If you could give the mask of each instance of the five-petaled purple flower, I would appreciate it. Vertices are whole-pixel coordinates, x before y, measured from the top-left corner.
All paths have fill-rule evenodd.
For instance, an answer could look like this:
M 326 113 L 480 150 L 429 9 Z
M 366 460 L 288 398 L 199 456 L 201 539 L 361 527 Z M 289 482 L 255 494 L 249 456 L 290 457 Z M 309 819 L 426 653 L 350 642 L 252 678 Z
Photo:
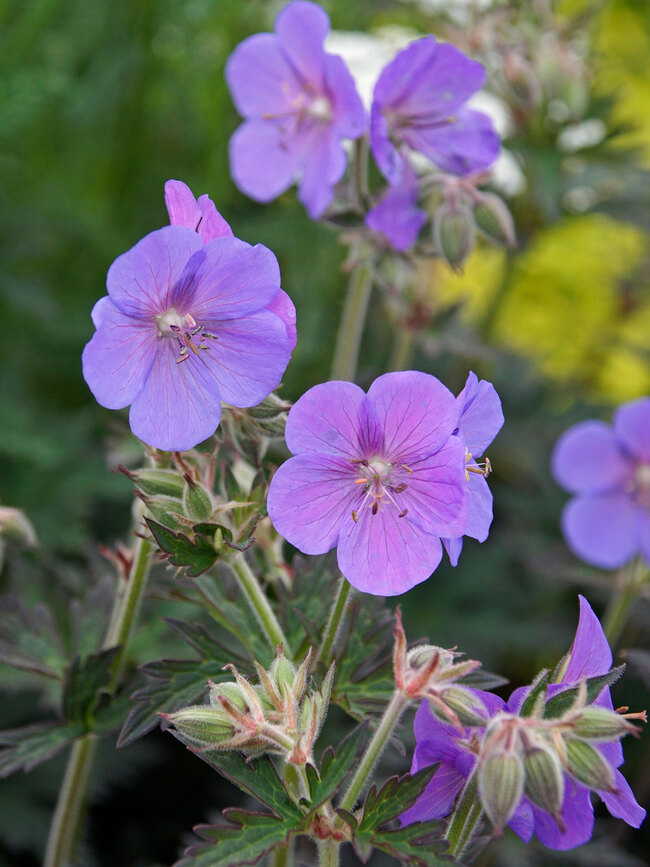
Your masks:
M 491 468 L 487 458 L 483 464 L 477 464 L 476 458 L 484 455 L 486 450 L 502 427 L 504 419 L 500 400 L 493 385 L 485 380 L 478 380 L 477 375 L 470 371 L 464 388 L 457 398 L 459 413 L 458 429 L 455 433 L 462 441 L 465 447 L 466 475 L 468 485 L 467 522 L 462 534 L 484 542 L 487 538 L 493 515 L 492 510 L 493 497 L 486 480 Z M 456 567 L 463 545 L 463 536 L 453 539 L 444 538 L 443 542 L 448 553 L 452 565 Z
M 172 225 L 152 232 L 112 263 L 107 276 L 108 295 L 98 301 L 91 314 L 97 331 L 83 351 L 83 376 L 100 405 L 116 410 L 131 404 L 129 420 L 134 434 L 150 445 L 165 450 L 189 449 L 211 435 L 219 424 L 222 400 L 239 407 L 253 406 L 263 400 L 280 382 L 295 342 L 295 312 L 289 298 L 281 292 L 278 264 L 272 252 L 261 245 L 253 247 L 237 239 L 205 195 L 197 201 L 183 183 L 171 181 L 166 186 L 166 199 Z
M 415 805 L 402 815 L 403 824 L 444 817 L 449 814 L 465 783 L 476 767 L 479 729 L 468 729 L 460 737 L 457 729 L 433 716 L 427 703 L 423 702 L 415 717 L 416 746 L 411 773 L 435 763 L 440 763 L 440 767 Z M 584 844 L 591 838 L 594 820 L 589 788 L 565 773 L 564 797 L 560 814 L 560 824 L 550 815 L 524 796 L 509 823 L 511 829 L 527 843 L 534 834 L 547 847 L 559 850 L 569 849 Z M 580 595 L 580 619 L 572 647 L 559 672 L 559 681 L 548 688 L 548 697 L 555 695 L 587 678 L 604 674 L 611 669 L 612 654 L 600 623 L 586 599 Z M 613 769 L 615 790 L 598 792 L 612 816 L 622 819 L 634 827 L 639 827 L 647 813 L 636 801 L 627 782 L 617 769 L 623 762 L 622 748 L 618 741 L 598 744 L 598 749 Z M 491 693 L 476 691 L 491 718 L 503 712 L 518 714 L 530 687 L 515 690 L 507 703 Z M 613 711 L 610 689 L 606 687 L 594 701 L 594 705 Z
M 500 146 L 499 138 L 488 116 L 466 107 L 465 103 L 485 82 L 485 71 L 481 64 L 468 58 L 452 44 L 438 44 L 432 35 L 412 43 L 399 53 L 382 71 L 374 90 L 370 124 L 370 143 L 376 161 L 382 173 L 392 183 L 397 183 L 407 161 L 401 150 L 405 146 L 423 154 L 442 170 L 459 175 L 484 169 L 491 165 L 498 155 Z
M 245 39 L 235 50 L 226 64 L 225 76 L 237 109 L 246 120 L 233 135 L 230 145 L 231 171 L 236 184 L 249 196 L 261 202 L 268 202 L 285 190 L 298 178 L 299 198 L 312 218 L 318 217 L 332 201 L 334 186 L 344 174 L 347 160 L 340 140 L 357 138 L 364 133 L 366 124 L 365 112 L 348 69 L 340 57 L 324 52 L 324 41 L 329 29 L 329 19 L 324 10 L 314 3 L 296 0 L 283 8 L 275 21 L 275 34 L 258 34 Z
M 286 426 L 286 441 L 294 456 L 282 465 L 271 482 L 268 499 L 268 513 L 277 531 L 304 553 L 321 554 L 338 545 L 338 564 L 344 576 L 359 590 L 379 595 L 399 595 L 430 576 L 442 559 L 441 537 L 455 537 L 465 531 L 467 486 L 465 475 L 465 447 L 459 437 L 452 435 L 458 426 L 459 406 L 450 391 L 433 376 L 419 372 L 407 371 L 380 376 L 366 393 L 350 382 L 331 382 L 315 386 L 303 395 L 291 409 Z
M 576 554 L 589 563 L 608 569 L 619 568 L 639 552 L 650 564 L 650 396 L 620 406 L 614 415 L 612 427 L 599 420 L 584 421 L 567 430 L 557 442 L 552 459 L 552 468 L 555 479 L 565 488 L 577 496 L 568 503 L 562 516 L 562 526 L 567 543 Z
M 385 237 L 391 246 L 400 251 L 405 251 L 413 247 L 417 240 L 420 231 L 426 220 L 426 213 L 417 206 L 419 195 L 418 179 L 410 164 L 406 164 L 400 180 L 396 184 L 388 186 L 378 202 L 366 215 L 365 222 L 367 226 Z

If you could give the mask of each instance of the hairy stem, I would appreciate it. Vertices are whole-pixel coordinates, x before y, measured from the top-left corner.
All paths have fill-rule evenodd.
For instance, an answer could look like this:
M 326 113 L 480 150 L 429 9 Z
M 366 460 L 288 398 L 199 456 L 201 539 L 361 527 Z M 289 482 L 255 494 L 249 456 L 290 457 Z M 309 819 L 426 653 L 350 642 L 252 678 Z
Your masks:
M 282 628 L 272 608 L 257 579 L 248 565 L 243 554 L 238 554 L 232 562 L 233 568 L 239 580 L 245 595 L 253 611 L 257 617 L 273 649 L 282 645 L 286 655 L 290 655 L 290 647 Z
M 478 794 L 478 776 L 474 772 L 465 785 L 445 835 L 449 843 L 449 853 L 457 858 L 461 856 L 467 845 L 470 841 L 477 826 L 483 814 L 483 810 Z
M 295 838 L 291 837 L 286 843 L 272 850 L 269 857 L 269 867 L 293 867 L 295 847 Z
M 330 379 L 335 380 L 344 380 L 353 381 L 355 377 L 361 341 L 372 285 L 373 276 L 372 265 L 366 261 L 357 264 L 351 275 L 339 328 Z
M 640 557 L 636 557 L 617 577 L 617 589 L 613 592 L 603 620 L 603 627 L 610 646 L 614 649 L 618 643 L 632 608 L 639 595 L 640 591 L 650 575 L 650 571 Z
M 395 728 L 402 713 L 410 702 L 409 698 L 403 694 L 400 690 L 396 690 L 387 706 L 379 725 L 352 779 L 340 805 L 340 809 L 352 810 L 365 785 L 369 779 L 382 751 Z
M 314 661 L 314 667 L 318 661 L 322 661 L 328 667 L 332 661 L 332 650 L 341 627 L 347 604 L 352 588 L 348 581 L 341 575 L 337 592 L 323 635 L 323 639 L 317 655 Z
M 69 867 L 73 862 L 85 814 L 98 739 L 93 734 L 87 734 L 73 743 L 50 829 L 43 867 Z M 136 543 L 128 579 L 125 583 L 120 578 L 107 633 L 101 648 L 119 647 L 111 669 L 108 690 L 113 693 L 118 684 L 124 668 L 128 642 L 133 630 L 145 586 L 151 559 L 152 546 L 150 540 L 139 537 Z M 139 526 L 144 508 L 141 504 L 136 514 L 136 531 Z
M 339 854 L 340 844 L 336 841 L 330 838 L 318 842 L 319 859 L 320 857 L 319 863 L 320 867 L 339 867 Z

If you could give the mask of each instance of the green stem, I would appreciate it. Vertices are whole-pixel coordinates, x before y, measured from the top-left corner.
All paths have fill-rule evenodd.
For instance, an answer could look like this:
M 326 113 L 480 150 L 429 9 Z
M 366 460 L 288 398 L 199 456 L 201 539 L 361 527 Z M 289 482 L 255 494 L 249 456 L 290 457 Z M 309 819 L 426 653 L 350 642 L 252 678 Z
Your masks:
M 292 867 L 294 862 L 295 838 L 291 837 L 285 844 L 275 848 L 270 854 L 269 859 L 269 867 Z
M 318 842 L 319 858 L 320 858 L 319 863 L 320 867 L 339 867 L 339 855 L 340 843 L 330 838 Z
M 86 808 L 98 739 L 90 733 L 73 742 L 48 838 L 44 867 L 68 867 L 73 861 Z M 134 627 L 148 573 L 151 558 L 152 546 L 148 539 L 138 538 L 136 543 L 128 579 L 125 583 L 120 577 L 108 630 L 101 649 L 119 646 L 118 652 L 113 662 L 107 689 L 112 693 L 118 684 L 125 665 L 127 645 Z M 136 529 L 138 529 L 143 512 L 143 505 L 136 515 Z
M 330 379 L 354 381 L 363 330 L 373 281 L 373 270 L 370 262 L 361 262 L 353 271 L 350 280 L 338 333 Z
M 397 724 L 402 713 L 411 701 L 400 690 L 396 690 L 387 706 L 379 725 L 352 779 L 340 805 L 341 809 L 351 811 L 369 778 L 382 751 Z
M 314 663 L 314 667 L 318 661 L 322 661 L 328 667 L 332 660 L 332 650 L 341 626 L 346 607 L 352 588 L 348 581 L 341 575 L 336 597 L 332 606 L 329 617 L 323 635 L 322 643 Z
M 260 586 L 258 581 L 248 565 L 243 554 L 238 554 L 232 562 L 233 568 L 248 601 L 264 630 L 273 649 L 282 645 L 286 655 L 290 655 L 290 646 L 265 594 Z
M 603 626 L 605 634 L 611 647 L 615 648 L 618 643 L 632 608 L 639 595 L 641 589 L 650 575 L 650 571 L 640 558 L 636 558 L 628 567 L 619 573 L 617 585 L 617 590 L 613 592 L 603 620 Z
M 414 345 L 414 337 L 412 329 L 408 328 L 404 325 L 398 325 L 395 334 L 388 369 L 390 371 L 402 371 L 408 369 Z
M 449 853 L 457 858 L 461 856 L 464 850 L 471 839 L 474 831 L 483 814 L 483 810 L 478 793 L 478 776 L 474 772 L 467 782 L 459 800 L 452 819 L 445 835 L 449 843 Z

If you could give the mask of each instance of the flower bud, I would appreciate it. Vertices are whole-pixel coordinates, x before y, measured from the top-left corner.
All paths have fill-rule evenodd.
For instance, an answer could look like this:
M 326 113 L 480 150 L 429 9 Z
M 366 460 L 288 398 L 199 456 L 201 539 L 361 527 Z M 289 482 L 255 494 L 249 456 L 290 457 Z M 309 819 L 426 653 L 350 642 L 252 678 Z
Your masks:
M 516 240 L 513 220 L 509 210 L 501 198 L 493 193 L 479 193 L 474 208 L 474 218 L 477 226 L 486 236 L 495 241 L 511 248 L 516 248 Z
M 217 748 L 224 742 L 232 738 L 235 731 L 234 727 L 224 712 L 208 705 L 197 705 L 187 707 L 168 715 L 163 715 L 177 730 L 185 739 L 200 747 L 212 747 Z
M 248 709 L 248 703 L 244 694 L 238 684 L 233 682 L 217 683 L 210 681 L 209 703 L 212 707 L 220 710 L 222 706 L 219 697 L 222 696 L 226 698 L 236 707 L 240 710 L 245 711 Z
M 479 771 L 479 788 L 484 808 L 494 827 L 495 833 L 499 835 L 514 813 L 523 795 L 525 776 L 523 763 L 519 755 L 509 752 L 504 753 L 493 753 L 482 761 Z
M 624 717 L 608 709 L 591 705 L 585 708 L 573 723 L 572 732 L 577 738 L 589 741 L 602 742 L 615 741 L 630 733 L 637 733 L 638 729 L 627 721 Z
M 172 469 L 145 468 L 132 471 L 120 464 L 119 470 L 137 485 L 138 489 L 145 494 L 153 496 L 161 495 L 180 499 L 183 495 L 184 489 L 184 481 L 177 471 Z
M 465 688 L 456 686 L 443 689 L 441 696 L 441 700 L 453 713 L 463 726 L 485 726 L 488 714 L 482 702 L 476 694 Z M 437 716 L 442 716 L 441 711 L 431 704 L 432 709 Z
M 560 762 L 556 752 L 548 746 L 537 743 L 524 752 L 525 793 L 532 802 L 551 815 L 559 822 L 559 818 L 564 796 L 564 776 Z
M 153 497 L 141 494 L 137 490 L 136 493 L 146 505 L 148 512 L 153 519 L 167 528 L 173 530 L 187 530 L 190 523 L 184 517 L 182 513 L 183 507 L 182 501 L 165 496 L 157 496 Z
M 33 548 L 37 546 L 38 542 L 34 527 L 22 511 L 16 508 L 0 506 L 0 536 L 4 537 L 8 542 L 16 543 L 29 548 Z
M 438 250 L 454 271 L 460 271 L 463 263 L 473 248 L 475 236 L 475 223 L 470 210 L 461 204 L 446 202 L 435 214 L 433 224 L 434 241 Z
M 296 675 L 296 669 L 289 659 L 281 652 L 276 657 L 270 666 L 269 673 L 279 693 L 282 694 L 285 683 L 291 691 Z
M 567 769 L 570 774 L 589 788 L 594 790 L 616 792 L 614 773 L 612 768 L 600 751 L 587 742 L 570 737 L 566 743 L 566 753 L 565 760 Z
M 191 520 L 200 522 L 205 521 L 210 518 L 214 510 L 212 499 L 209 493 L 202 485 L 198 483 L 187 473 L 184 478 L 186 482 L 183 495 L 183 506 L 184 512 Z

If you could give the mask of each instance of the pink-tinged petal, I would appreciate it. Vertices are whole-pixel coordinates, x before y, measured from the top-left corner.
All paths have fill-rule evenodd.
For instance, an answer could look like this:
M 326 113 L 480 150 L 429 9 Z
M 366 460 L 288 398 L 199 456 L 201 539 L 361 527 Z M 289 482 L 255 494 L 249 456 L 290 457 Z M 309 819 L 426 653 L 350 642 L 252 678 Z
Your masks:
M 309 83 L 320 91 L 323 86 L 323 77 L 324 41 L 330 29 L 329 19 L 325 11 L 315 3 L 295 0 L 285 6 L 278 15 L 275 24 L 275 32 L 282 50 L 303 81 Z
M 443 537 L 441 540 L 449 557 L 450 563 L 453 567 L 456 567 L 463 547 L 463 536 L 452 539 Z
M 156 325 L 125 315 L 106 296 L 96 304 L 92 315 L 98 329 L 83 351 L 82 358 L 83 376 L 96 399 L 102 406 L 111 409 L 119 409 L 127 406 L 142 387 L 153 363 L 158 339 Z
M 343 522 L 351 519 L 350 513 L 354 496 L 353 474 L 348 462 L 336 456 L 303 454 L 290 459 L 279 468 L 271 482 L 267 502 L 268 514 L 277 532 L 305 554 L 323 554 L 336 545 Z
M 443 818 L 450 813 L 456 800 L 466 781 L 465 777 L 452 764 L 442 763 L 414 805 L 399 816 L 402 827 L 415 822 Z
M 606 495 L 577 498 L 569 502 L 562 515 L 562 527 L 568 545 L 575 554 L 590 564 L 607 569 L 615 569 L 627 563 L 637 549 L 637 530 L 636 509 L 629 497 L 623 494 L 611 494 Z
M 612 428 L 602 421 L 588 420 L 571 427 L 558 439 L 552 457 L 552 472 L 555 479 L 561 486 L 572 493 L 587 494 L 597 494 L 622 486 L 630 476 L 633 468 L 631 462 L 627 460 L 620 447 Z
M 565 832 L 561 831 L 554 819 L 547 813 L 534 805 L 532 807 L 535 820 L 535 835 L 542 844 L 554 850 L 568 850 L 584 844 L 591 838 L 594 824 L 593 809 L 588 789 L 572 780 L 565 775 L 565 795 L 561 815 L 566 827 Z
M 534 829 L 534 816 L 531 804 L 525 798 L 516 809 L 508 824 L 509 827 L 526 843 L 530 842 Z
M 317 219 L 332 201 L 334 196 L 334 186 L 344 174 L 347 162 L 345 151 L 331 124 L 313 121 L 309 130 L 304 132 L 299 140 L 302 148 L 301 175 L 298 193 L 298 197 L 312 219 Z
M 455 113 L 452 119 L 442 124 L 437 122 L 429 126 L 424 124 L 404 127 L 399 133 L 400 139 L 413 149 L 425 155 L 436 165 L 445 171 L 459 175 L 463 175 L 485 169 L 493 164 L 500 152 L 500 140 L 488 115 L 474 110 L 463 108 Z
M 344 576 L 358 590 L 380 596 L 398 595 L 427 579 L 439 564 L 442 554 L 442 547 L 438 537 L 426 534 L 410 521 L 409 517 L 399 518 L 397 509 L 390 505 L 373 515 L 369 506 L 362 509 L 356 522 L 350 517 L 345 520 L 341 528 L 338 546 L 338 565 Z
M 218 211 L 216 207 L 208 195 L 205 194 L 198 197 L 198 206 L 200 210 L 201 218 L 197 230 L 205 244 L 215 239 L 225 237 L 233 237 L 233 233 L 231 227 Z
M 294 454 L 304 453 L 329 454 L 343 457 L 347 461 L 363 459 L 380 448 L 381 438 L 379 423 L 367 401 L 366 395 L 361 388 L 350 382 L 330 381 L 313 387 L 300 397 L 289 412 L 285 433 L 287 445 Z
M 208 340 L 209 350 L 201 352 L 201 360 L 217 384 L 221 399 L 226 402 L 238 407 L 254 406 L 263 400 L 279 385 L 290 358 L 291 349 L 285 324 L 278 316 L 267 309 L 234 319 L 215 321 L 206 320 L 207 329 L 217 336 L 217 340 Z
M 296 317 L 296 312 L 294 304 L 286 292 L 280 289 L 268 305 L 266 309 L 280 317 L 285 326 L 291 352 L 295 348 L 297 340 Z
M 244 316 L 262 310 L 272 301 L 280 287 L 280 274 L 277 260 L 272 252 L 262 245 L 252 246 L 236 238 L 219 238 L 205 245 L 205 257 L 198 266 L 191 281 L 180 284 L 173 297 L 173 304 L 180 314 L 190 313 L 199 324 L 204 325 L 210 320 Z
M 352 76 L 341 57 L 326 54 L 324 60 L 325 83 L 328 96 L 331 102 L 333 110 L 333 122 L 338 135 L 342 137 L 353 139 L 360 137 L 366 130 L 366 113 Z
M 171 306 L 171 301 L 176 285 L 186 281 L 186 268 L 193 256 L 203 251 L 203 242 L 195 232 L 184 226 L 168 226 L 148 234 L 133 247 L 114 261 L 108 270 L 107 281 L 108 293 L 114 304 L 126 314 L 137 317 L 145 317 L 150 320 L 152 316 L 167 311 Z
M 395 249 L 404 251 L 412 247 L 416 242 L 420 231 L 426 220 L 426 213 L 417 206 L 419 191 L 417 177 L 409 164 L 405 163 L 404 170 L 398 184 L 389 186 L 376 206 L 368 212 L 365 222 L 368 227 L 382 234 Z
M 164 190 L 165 202 L 171 225 L 181 225 L 196 230 L 201 218 L 201 213 L 195 197 L 188 186 L 184 182 L 171 179 L 166 182 Z
M 444 445 L 458 423 L 458 409 L 452 393 L 434 376 L 416 371 L 405 371 L 385 374 L 376 379 L 368 391 L 368 398 L 384 428 L 384 453 L 389 461 L 401 463 L 431 454 Z
M 254 200 L 261 202 L 269 202 L 287 189 L 292 183 L 297 172 L 299 155 L 295 151 L 280 128 L 268 121 L 247 121 L 238 128 L 230 139 L 229 152 L 232 178 L 239 189 Z
M 217 384 L 204 364 L 197 358 L 191 355 L 185 363 L 177 364 L 178 355 L 172 340 L 159 340 L 154 362 L 143 387 L 132 402 L 129 419 L 132 432 L 150 446 L 169 451 L 182 451 L 193 447 L 213 434 L 219 423 L 221 412 L 221 403 Z
M 237 110 L 245 118 L 265 118 L 285 115 L 293 110 L 293 105 L 302 92 L 302 85 L 294 69 L 274 34 L 263 33 L 250 36 L 237 46 L 226 63 L 224 74 Z
M 646 810 L 638 804 L 628 783 L 620 772 L 616 770 L 615 779 L 616 793 L 598 792 L 611 815 L 624 821 L 632 827 L 639 828 L 646 816 Z
M 650 463 L 650 397 L 645 397 L 636 401 L 630 402 L 618 408 L 613 419 L 614 430 L 618 439 L 633 457 L 638 460 Z
M 579 594 L 580 610 L 579 620 L 574 640 L 571 647 L 567 664 L 561 676 L 563 683 L 576 683 L 582 679 L 604 674 L 610 670 L 613 658 L 611 650 L 599 620 L 585 597 Z
M 408 517 L 403 519 L 413 523 L 426 533 L 447 538 L 453 538 L 463 534 L 467 521 L 468 486 L 466 481 L 464 467 L 464 447 L 458 437 L 451 437 L 445 446 L 430 456 L 421 459 L 411 460 L 408 465 L 412 473 L 404 477 L 407 481 L 408 489 L 399 495 L 395 494 L 395 500 L 401 508 L 408 508 Z
M 491 444 L 503 425 L 504 419 L 500 398 L 491 383 L 485 380 L 479 380 L 474 373 L 470 372 L 465 386 L 457 399 L 460 409 L 460 416 L 458 430 L 458 434 L 463 440 L 470 453 L 476 458 L 483 455 L 487 447 Z

